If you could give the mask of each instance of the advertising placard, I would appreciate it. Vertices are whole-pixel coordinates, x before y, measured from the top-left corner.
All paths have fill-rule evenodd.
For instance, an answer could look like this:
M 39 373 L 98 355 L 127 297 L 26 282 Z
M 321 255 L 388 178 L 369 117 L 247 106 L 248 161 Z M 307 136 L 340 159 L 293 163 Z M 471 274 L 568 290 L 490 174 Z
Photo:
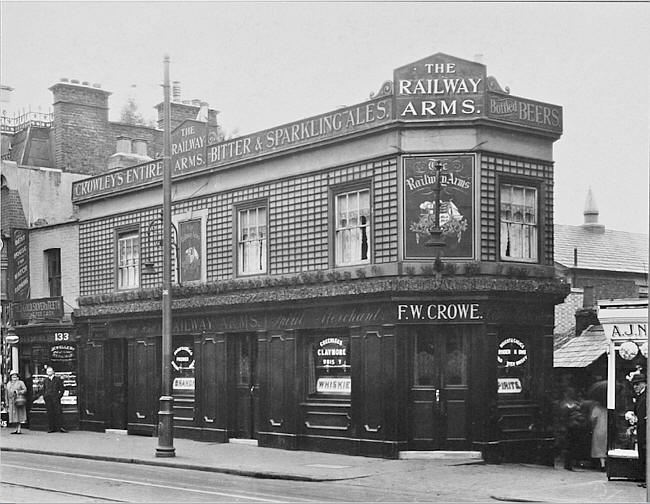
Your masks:
M 15 228 L 10 231 L 12 237 L 10 250 L 11 272 L 11 283 L 13 291 L 13 301 L 20 301 L 28 299 L 30 295 L 29 246 L 29 237 L 27 229 Z
M 487 92 L 487 117 L 500 121 L 532 127 L 560 134 L 562 133 L 563 126 L 562 121 L 562 107 L 556 105 L 539 102 L 524 98 L 492 92 Z
M 443 257 L 471 259 L 474 255 L 474 156 L 469 154 L 459 155 L 442 155 L 405 157 L 403 166 L 404 208 L 404 259 L 432 259 L 439 253 Z M 430 235 L 429 230 L 435 223 L 436 204 L 440 204 L 439 221 L 445 246 L 440 248 L 428 247 L 426 243 Z M 440 202 L 435 202 L 436 174 L 435 163 L 441 161 L 442 168 L 440 175 Z
M 201 219 L 193 219 L 179 222 L 178 228 L 179 238 L 179 254 L 181 282 L 197 281 L 201 280 L 201 266 L 202 260 L 201 253 L 202 249 L 201 230 Z
M 26 301 L 21 301 L 14 303 L 13 310 L 14 320 L 18 321 L 43 320 L 61 319 L 64 314 L 63 297 L 52 297 L 48 298 L 31 299 Z

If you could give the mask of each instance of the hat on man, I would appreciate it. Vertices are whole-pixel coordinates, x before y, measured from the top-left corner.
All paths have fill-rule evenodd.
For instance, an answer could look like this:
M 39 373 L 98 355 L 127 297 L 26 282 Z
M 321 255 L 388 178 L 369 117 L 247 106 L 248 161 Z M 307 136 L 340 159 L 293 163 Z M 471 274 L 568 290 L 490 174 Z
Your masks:
M 642 383 L 647 383 L 647 380 L 645 375 L 641 373 L 639 373 L 632 376 L 631 382 L 632 384 L 639 383 L 644 382 Z

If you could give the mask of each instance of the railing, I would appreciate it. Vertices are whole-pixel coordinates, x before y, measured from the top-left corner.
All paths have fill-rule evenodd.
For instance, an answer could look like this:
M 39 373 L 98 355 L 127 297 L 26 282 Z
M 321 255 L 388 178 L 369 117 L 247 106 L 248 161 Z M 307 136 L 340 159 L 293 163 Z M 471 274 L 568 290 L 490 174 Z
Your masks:
M 9 133 L 13 134 L 23 130 L 30 126 L 45 127 L 51 127 L 53 120 L 53 112 L 45 112 L 47 113 L 30 111 L 17 115 L 10 116 L 8 115 L 4 115 L 0 116 L 0 129 L 2 133 Z

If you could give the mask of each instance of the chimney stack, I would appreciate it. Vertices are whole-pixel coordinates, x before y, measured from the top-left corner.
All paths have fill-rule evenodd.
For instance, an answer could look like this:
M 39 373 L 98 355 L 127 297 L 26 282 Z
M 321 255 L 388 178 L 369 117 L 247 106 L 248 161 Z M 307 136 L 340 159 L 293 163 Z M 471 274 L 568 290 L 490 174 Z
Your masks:
M 175 102 L 181 102 L 181 92 L 180 81 L 173 81 L 172 84 L 172 101 Z
M 133 153 L 139 155 L 143 156 L 147 156 L 147 141 L 144 139 L 133 139 L 132 144 L 133 149 Z
M 596 202 L 590 187 L 586 198 L 584 212 L 583 211 L 584 219 L 582 227 L 597 233 L 604 233 L 605 229 L 604 225 L 598 223 L 599 213 Z
M 133 151 L 131 149 L 132 145 L 131 138 L 124 136 L 118 136 L 117 139 L 116 153 L 129 154 Z

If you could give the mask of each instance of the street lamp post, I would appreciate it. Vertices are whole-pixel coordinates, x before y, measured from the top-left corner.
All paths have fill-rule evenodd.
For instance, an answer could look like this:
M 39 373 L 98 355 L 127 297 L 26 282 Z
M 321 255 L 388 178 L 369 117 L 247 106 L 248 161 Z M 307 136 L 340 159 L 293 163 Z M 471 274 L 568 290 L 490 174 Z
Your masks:
M 435 181 L 433 190 L 434 194 L 435 213 L 434 218 L 434 224 L 429 229 L 430 238 L 425 244 L 425 246 L 437 248 L 438 252 L 438 258 L 440 249 L 446 245 L 445 241 L 442 237 L 442 229 L 440 226 L 440 207 L 441 203 L 440 199 L 441 187 L 441 179 L 440 181 L 442 167 L 442 163 L 437 159 L 434 164 L 435 174 Z
M 173 398 L 171 394 L 171 365 L 172 345 L 171 324 L 172 320 L 171 305 L 171 180 L 171 117 L 170 102 L 169 55 L 164 56 L 164 101 L 163 162 L 163 209 L 162 213 L 163 229 L 163 268 L 162 291 L 162 384 L 160 402 L 158 429 L 158 444 L 156 451 L 156 457 L 175 457 L 175 450 L 173 443 Z

